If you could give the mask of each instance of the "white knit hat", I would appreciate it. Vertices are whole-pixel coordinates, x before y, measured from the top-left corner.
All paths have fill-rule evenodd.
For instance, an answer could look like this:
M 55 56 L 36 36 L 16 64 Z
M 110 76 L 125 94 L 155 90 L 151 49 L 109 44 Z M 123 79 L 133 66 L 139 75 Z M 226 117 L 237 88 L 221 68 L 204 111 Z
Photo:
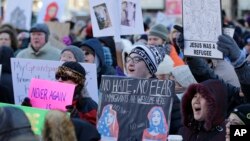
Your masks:
M 173 70 L 174 66 L 174 62 L 173 61 L 169 55 L 165 55 L 164 59 L 163 60 L 159 65 L 157 69 L 157 72 L 155 74 L 159 75 L 162 74 L 170 74 Z

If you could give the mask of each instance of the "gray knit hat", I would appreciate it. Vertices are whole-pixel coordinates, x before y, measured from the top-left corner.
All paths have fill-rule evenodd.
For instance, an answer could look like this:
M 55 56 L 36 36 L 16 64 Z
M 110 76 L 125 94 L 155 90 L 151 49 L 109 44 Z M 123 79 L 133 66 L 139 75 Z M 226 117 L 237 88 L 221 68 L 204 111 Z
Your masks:
M 160 24 L 155 24 L 157 25 L 152 26 L 149 31 L 149 34 L 148 35 L 156 36 L 161 38 L 166 41 L 168 41 L 169 40 L 167 36 L 169 32 L 168 30 L 164 25 Z
M 30 33 L 33 32 L 44 32 L 46 36 L 45 37 L 47 43 L 50 33 L 48 26 L 44 23 L 37 23 L 31 27 L 30 32 Z
M 64 50 L 62 50 L 61 54 L 66 51 L 68 51 L 72 52 L 77 62 L 84 62 L 84 56 L 83 51 L 79 48 L 75 46 L 71 45 L 67 46 Z

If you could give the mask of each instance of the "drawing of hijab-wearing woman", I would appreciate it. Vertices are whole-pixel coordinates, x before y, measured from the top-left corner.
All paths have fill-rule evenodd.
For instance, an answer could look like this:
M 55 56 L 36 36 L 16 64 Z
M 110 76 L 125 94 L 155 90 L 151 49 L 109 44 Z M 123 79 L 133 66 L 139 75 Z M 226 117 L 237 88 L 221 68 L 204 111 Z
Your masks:
M 143 141 L 166 141 L 168 132 L 168 127 L 164 113 L 161 107 L 157 106 L 154 106 L 149 112 L 147 118 L 148 116 L 149 122 L 149 128 L 145 129 L 143 132 Z
M 53 18 L 56 18 L 58 11 L 59 7 L 57 3 L 55 2 L 53 2 L 49 4 L 46 9 L 46 13 L 44 19 L 44 21 L 49 21 Z
M 118 137 L 119 129 L 119 127 L 117 119 L 117 115 L 116 111 L 112 109 L 112 105 L 110 104 L 108 105 L 106 105 L 103 109 L 102 114 L 98 122 L 97 128 L 99 132 L 101 135 L 101 141 L 117 141 Z

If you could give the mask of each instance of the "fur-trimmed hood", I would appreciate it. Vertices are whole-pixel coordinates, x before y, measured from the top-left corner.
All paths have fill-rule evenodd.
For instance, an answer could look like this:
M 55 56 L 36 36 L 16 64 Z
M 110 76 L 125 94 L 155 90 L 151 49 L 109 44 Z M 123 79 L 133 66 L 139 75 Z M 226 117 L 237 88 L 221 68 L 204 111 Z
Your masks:
M 208 80 L 198 84 L 193 84 L 189 86 L 182 99 L 182 113 L 183 121 L 184 125 L 188 127 L 192 127 L 196 126 L 198 122 L 194 119 L 191 103 L 192 99 L 197 92 L 198 92 L 207 100 L 208 112 L 207 117 L 206 117 L 203 125 L 204 129 L 208 131 L 217 126 L 221 124 L 224 120 L 226 116 L 227 106 L 227 92 L 226 87 L 221 81 L 217 80 Z

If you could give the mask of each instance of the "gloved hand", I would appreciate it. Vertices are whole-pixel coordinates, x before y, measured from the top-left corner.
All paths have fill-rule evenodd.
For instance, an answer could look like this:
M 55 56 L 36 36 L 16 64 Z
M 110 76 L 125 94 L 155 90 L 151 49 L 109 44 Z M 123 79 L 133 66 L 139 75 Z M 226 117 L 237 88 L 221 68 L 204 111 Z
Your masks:
M 224 56 L 228 57 L 231 61 L 232 62 L 234 62 L 240 57 L 241 53 L 240 49 L 237 44 L 234 40 L 234 39 L 227 35 L 220 35 L 218 38 L 218 43 L 217 41 L 218 49 L 219 50 L 224 54 Z
M 178 25 L 174 25 L 174 28 L 180 33 L 177 34 L 176 41 L 177 46 L 183 51 L 184 49 L 184 43 L 183 28 L 182 27 Z
M 21 105 L 23 106 L 27 106 L 32 107 L 32 105 L 30 99 L 27 97 L 26 96 Z

